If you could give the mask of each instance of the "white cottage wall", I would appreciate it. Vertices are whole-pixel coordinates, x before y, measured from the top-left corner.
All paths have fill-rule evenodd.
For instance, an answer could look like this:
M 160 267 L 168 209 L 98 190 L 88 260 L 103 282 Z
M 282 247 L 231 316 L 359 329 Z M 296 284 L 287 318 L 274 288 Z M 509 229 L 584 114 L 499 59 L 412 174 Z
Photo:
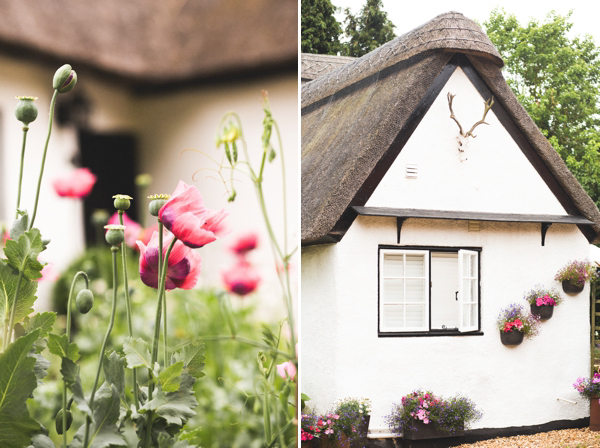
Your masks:
M 336 400 L 350 396 L 369 397 L 373 403 L 371 427 L 376 435 L 390 435 L 384 418 L 403 395 L 421 387 L 447 397 L 461 392 L 471 398 L 485 414 L 474 428 L 496 428 L 533 425 L 559 420 L 586 417 L 589 411 L 588 402 L 580 398 L 572 386 L 577 377 L 589 375 L 589 287 L 576 296 L 567 296 L 552 319 L 542 323 L 541 334 L 517 347 L 507 347 L 501 344 L 496 319 L 501 309 L 512 303 L 519 303 L 528 308 L 523 295 L 537 285 L 560 288 L 553 275 L 570 260 L 589 258 L 589 243 L 575 225 L 552 225 L 547 232 L 545 246 L 541 245 L 541 225 L 537 223 L 503 223 L 481 222 L 479 231 L 468 231 L 468 221 L 409 219 L 402 225 L 400 246 L 480 247 L 481 321 L 482 335 L 458 336 L 378 337 L 378 245 L 397 245 L 397 227 L 395 218 L 359 216 L 339 243 L 318 248 L 308 247 L 303 250 L 302 283 L 302 388 L 319 410 L 326 411 Z M 456 94 L 453 105 L 454 112 L 466 132 L 483 115 L 483 99 L 462 70 L 458 67 L 367 202 L 367 206 L 378 207 L 506 213 L 566 215 L 565 210 L 491 111 L 486 118 L 489 125 L 480 125 L 475 131 L 477 138 L 461 139 L 465 152 L 459 152 L 458 126 L 450 117 L 446 92 Z M 406 178 L 406 164 L 417 164 L 418 178 Z
M 402 227 L 401 245 L 481 247 L 481 336 L 425 337 L 377 337 L 378 245 L 396 245 L 396 226 L 393 218 L 358 217 L 340 244 L 321 248 L 309 248 L 303 252 L 303 276 L 302 337 L 303 347 L 302 380 L 303 390 L 319 408 L 325 410 L 335 401 L 346 396 L 369 397 L 373 403 L 371 427 L 377 435 L 385 435 L 388 431 L 384 418 L 402 396 L 420 387 L 445 396 L 462 393 L 473 399 L 485 416 L 473 427 L 485 428 L 534 425 L 557 420 L 582 418 L 588 415 L 589 403 L 580 398 L 572 386 L 575 379 L 589 373 L 589 287 L 576 296 L 565 296 L 565 302 L 555 310 L 554 318 L 542 323 L 540 336 L 513 348 L 502 345 L 496 325 L 496 318 L 502 308 L 512 303 L 528 304 L 521 297 L 538 283 L 548 287 L 561 287 L 554 279 L 555 272 L 570 259 L 585 259 L 588 255 L 588 242 L 573 225 L 554 225 L 549 229 L 545 246 L 541 246 L 540 224 L 481 223 L 480 232 L 469 232 L 466 221 L 426 220 L 410 219 Z M 575 405 L 561 399 L 576 401 Z
M 455 71 L 366 204 L 373 207 L 412 208 L 418 209 L 472 211 L 503 213 L 544 214 L 566 214 L 563 208 L 492 111 L 487 114 L 486 121 L 490 125 L 480 124 L 474 131 L 476 138 L 460 139 L 458 126 L 451 118 L 446 94 L 450 92 L 456 95 L 453 101 L 453 110 L 465 133 L 482 117 L 484 108 L 482 98 L 460 67 Z M 406 177 L 406 164 L 417 165 L 418 174 L 416 179 Z M 462 144 L 463 152 L 459 152 L 459 140 Z

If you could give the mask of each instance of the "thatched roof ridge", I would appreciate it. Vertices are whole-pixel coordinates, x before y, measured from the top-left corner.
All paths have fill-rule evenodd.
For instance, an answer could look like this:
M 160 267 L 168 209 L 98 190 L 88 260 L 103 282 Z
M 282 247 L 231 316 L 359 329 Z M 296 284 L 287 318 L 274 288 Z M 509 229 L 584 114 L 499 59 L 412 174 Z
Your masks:
M 29 0 L 0 0 L 0 50 L 22 57 L 26 55 L 49 57 L 61 64 L 68 62 L 75 68 L 83 66 L 139 82 L 160 84 L 258 70 L 262 67 L 278 68 L 297 67 L 297 48 L 298 4 L 296 0 L 221 0 L 217 1 L 195 0 L 127 0 L 78 1 L 60 0 L 45 1 Z
M 353 57 L 326 55 L 303 53 L 301 55 L 301 76 L 302 82 L 313 80 L 357 59 Z
M 388 42 L 372 52 L 325 75 L 304 86 L 302 93 L 302 108 L 325 97 L 347 86 L 382 70 L 398 62 L 432 50 L 453 51 L 477 55 L 489 58 L 500 67 L 504 66 L 500 55 L 488 37 L 477 24 L 460 13 L 454 11 L 441 14 L 423 25 Z

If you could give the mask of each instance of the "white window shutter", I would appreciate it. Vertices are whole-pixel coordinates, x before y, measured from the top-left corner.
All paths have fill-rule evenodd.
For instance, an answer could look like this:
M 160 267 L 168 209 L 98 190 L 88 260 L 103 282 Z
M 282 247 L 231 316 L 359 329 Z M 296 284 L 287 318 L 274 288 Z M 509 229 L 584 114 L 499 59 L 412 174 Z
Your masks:
M 459 330 L 462 332 L 479 330 L 479 308 L 479 269 L 478 252 L 466 250 L 459 250 L 459 267 L 458 271 L 459 279 L 459 290 L 458 294 L 459 304 L 459 314 L 458 318 L 459 324 Z
M 429 259 L 427 251 L 417 251 L 389 250 L 385 249 L 380 251 L 380 281 L 379 326 L 381 332 L 429 331 Z

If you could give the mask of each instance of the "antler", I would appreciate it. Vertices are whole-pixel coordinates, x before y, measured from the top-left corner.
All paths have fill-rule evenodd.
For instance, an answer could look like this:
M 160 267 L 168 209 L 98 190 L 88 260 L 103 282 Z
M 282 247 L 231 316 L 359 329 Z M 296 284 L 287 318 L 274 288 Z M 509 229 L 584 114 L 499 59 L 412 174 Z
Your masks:
M 460 135 L 464 136 L 463 130 L 461 125 L 454 115 L 452 107 L 452 102 L 455 95 L 452 95 L 449 91 L 447 95 L 449 107 L 451 113 L 450 118 L 454 120 L 457 124 L 459 128 Z
M 490 123 L 486 123 L 485 120 L 487 114 L 492 107 L 494 103 L 494 100 L 493 95 L 489 100 L 485 101 L 484 102 L 485 107 L 483 115 L 483 118 L 474 124 L 470 130 L 465 134 L 465 138 L 466 137 L 472 136 L 473 138 L 477 137 L 473 134 L 474 129 L 480 124 L 484 124 L 488 125 Z

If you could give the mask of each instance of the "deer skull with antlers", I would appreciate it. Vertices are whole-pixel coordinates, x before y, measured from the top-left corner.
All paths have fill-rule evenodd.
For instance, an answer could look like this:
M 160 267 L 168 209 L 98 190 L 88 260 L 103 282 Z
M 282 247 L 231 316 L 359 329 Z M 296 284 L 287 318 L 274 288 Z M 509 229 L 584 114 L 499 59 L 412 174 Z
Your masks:
M 482 119 L 476 122 L 471 128 L 468 132 L 464 133 L 463 129 L 460 123 L 454 114 L 452 107 L 453 98 L 457 95 L 453 95 L 450 91 L 447 95 L 450 112 L 450 118 L 454 120 L 457 124 L 459 128 L 460 135 L 465 139 L 469 137 L 477 137 L 472 133 L 478 125 L 483 124 L 487 125 L 490 123 L 485 122 L 486 115 L 492 107 L 494 103 L 493 95 L 488 101 L 484 101 L 484 111 Z M 464 148 L 462 147 L 462 143 L 459 139 L 459 151 L 464 151 Z

